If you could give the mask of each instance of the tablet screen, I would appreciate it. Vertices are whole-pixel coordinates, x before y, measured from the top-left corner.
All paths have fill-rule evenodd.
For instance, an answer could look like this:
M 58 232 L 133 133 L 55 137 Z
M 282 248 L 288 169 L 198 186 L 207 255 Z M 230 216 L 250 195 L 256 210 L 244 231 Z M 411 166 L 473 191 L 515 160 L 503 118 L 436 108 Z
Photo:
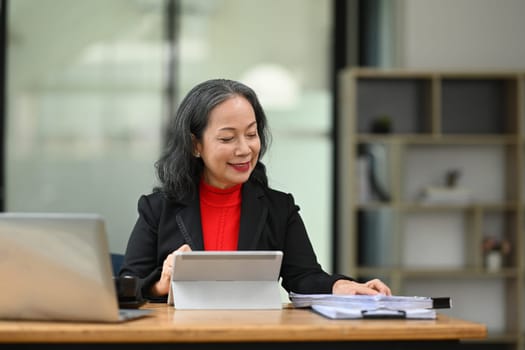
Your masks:
M 281 251 L 194 251 L 190 252 L 176 252 L 175 256 L 172 276 L 172 280 L 177 281 L 274 281 L 278 280 L 283 254 Z

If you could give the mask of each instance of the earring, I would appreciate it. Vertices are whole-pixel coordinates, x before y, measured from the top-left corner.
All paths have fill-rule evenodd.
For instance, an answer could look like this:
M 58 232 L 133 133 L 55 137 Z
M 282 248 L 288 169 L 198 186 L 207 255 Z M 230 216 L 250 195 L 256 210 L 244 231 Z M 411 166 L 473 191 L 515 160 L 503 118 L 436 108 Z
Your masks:
M 195 155 L 195 157 L 199 158 L 200 157 L 200 153 L 198 152 L 196 152 Z

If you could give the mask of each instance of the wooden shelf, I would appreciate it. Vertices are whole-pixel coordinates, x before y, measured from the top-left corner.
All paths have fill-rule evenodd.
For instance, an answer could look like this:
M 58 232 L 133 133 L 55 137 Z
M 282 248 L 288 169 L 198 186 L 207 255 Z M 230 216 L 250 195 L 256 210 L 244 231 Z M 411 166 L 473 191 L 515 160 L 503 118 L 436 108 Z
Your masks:
M 411 293 L 410 287 L 422 288 L 440 283 L 484 288 L 486 284 L 503 293 L 494 301 L 501 304 L 503 324 L 494 327 L 503 330 L 486 342 L 507 343 L 517 347 L 525 344 L 525 338 L 515 330 L 525 331 L 525 253 L 525 207 L 525 72 L 503 71 L 469 71 L 385 70 L 350 68 L 342 71 L 339 77 L 340 84 L 337 146 L 338 150 L 338 182 L 337 223 L 339 272 L 352 274 L 360 278 L 379 277 L 389 282 L 395 291 Z M 471 197 L 457 204 L 426 204 L 419 200 L 423 189 L 445 187 L 445 174 L 452 169 L 460 170 L 462 187 Z M 503 267 L 496 272 L 486 270 L 482 244 L 486 237 L 493 236 L 510 242 L 512 249 L 504 258 Z M 473 320 L 479 321 L 479 310 L 472 309 Z M 436 257 L 436 265 L 444 268 L 426 267 L 432 265 Z M 469 301 L 477 296 L 468 294 Z M 418 259 L 427 259 L 418 265 Z M 468 309 L 463 316 L 469 318 Z M 445 258 L 451 253 L 451 261 Z

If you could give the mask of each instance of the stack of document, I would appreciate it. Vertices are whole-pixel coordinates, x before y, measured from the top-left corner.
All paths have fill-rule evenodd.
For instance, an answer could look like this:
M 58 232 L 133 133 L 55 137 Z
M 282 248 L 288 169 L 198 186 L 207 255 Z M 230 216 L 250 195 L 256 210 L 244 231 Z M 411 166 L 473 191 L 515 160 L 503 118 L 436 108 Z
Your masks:
M 388 296 L 379 294 L 371 296 L 369 295 L 344 295 L 322 294 L 304 294 L 290 293 L 290 298 L 294 306 L 300 308 L 310 307 L 315 311 L 326 317 L 334 319 L 380 318 L 432 319 L 436 319 L 437 315 L 435 309 L 451 307 L 450 297 L 437 298 L 413 296 Z

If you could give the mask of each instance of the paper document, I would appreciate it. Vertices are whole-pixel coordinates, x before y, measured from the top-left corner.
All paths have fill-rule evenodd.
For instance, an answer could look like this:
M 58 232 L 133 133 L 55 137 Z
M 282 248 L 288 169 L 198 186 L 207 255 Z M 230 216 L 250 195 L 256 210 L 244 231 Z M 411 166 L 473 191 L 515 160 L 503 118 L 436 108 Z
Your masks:
M 335 307 L 352 308 L 362 310 L 388 309 L 393 310 L 426 309 L 451 308 L 450 297 L 437 298 L 416 296 L 388 296 L 380 294 L 374 295 L 345 295 L 323 294 L 299 294 L 291 292 L 289 296 L 294 306 L 299 308 L 304 307 L 310 307 L 313 305 L 330 306 Z
M 322 294 L 304 294 L 290 293 L 289 297 L 295 307 L 300 308 L 305 308 L 309 307 L 314 311 L 328 318 L 334 319 L 389 318 L 414 319 L 436 319 L 437 315 L 435 309 L 440 308 L 451 308 L 450 297 L 438 298 L 415 296 L 388 296 L 380 294 L 374 295 L 344 295 Z

